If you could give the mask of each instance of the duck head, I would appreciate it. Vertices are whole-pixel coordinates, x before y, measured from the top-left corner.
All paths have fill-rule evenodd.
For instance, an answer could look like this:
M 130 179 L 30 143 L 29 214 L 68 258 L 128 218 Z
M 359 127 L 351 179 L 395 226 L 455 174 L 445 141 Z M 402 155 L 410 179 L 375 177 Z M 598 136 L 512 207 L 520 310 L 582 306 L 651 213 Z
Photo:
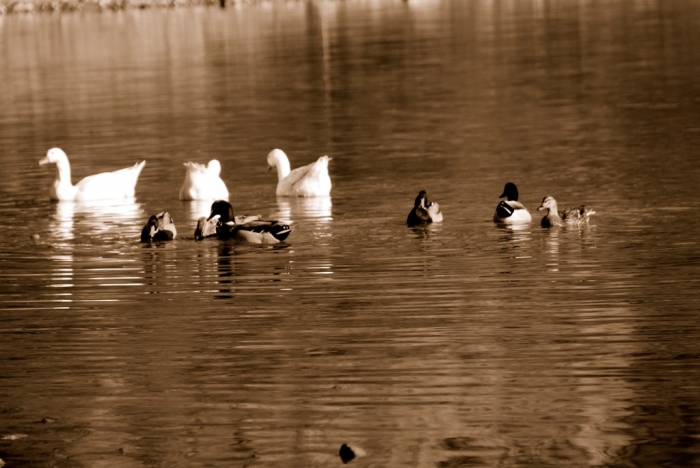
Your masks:
M 508 201 L 518 201 L 519 194 L 516 186 L 513 182 L 509 182 L 505 184 L 503 192 L 498 198 L 507 198 Z
M 536 209 L 539 211 L 547 209 L 556 212 L 557 210 L 557 205 L 556 201 L 553 197 L 549 196 L 545 196 L 543 199 L 541 205 Z
M 159 229 L 159 218 L 155 215 L 151 215 L 148 220 L 142 231 L 141 236 L 141 242 L 150 242 L 158 231 Z
M 430 205 L 428 205 L 427 194 L 425 190 L 421 190 L 415 200 L 414 205 L 415 208 L 425 208 Z
M 235 220 L 234 215 L 233 207 L 229 202 L 222 200 L 216 200 L 212 205 L 210 214 L 206 221 L 208 221 L 218 215 L 220 223 L 225 224 Z

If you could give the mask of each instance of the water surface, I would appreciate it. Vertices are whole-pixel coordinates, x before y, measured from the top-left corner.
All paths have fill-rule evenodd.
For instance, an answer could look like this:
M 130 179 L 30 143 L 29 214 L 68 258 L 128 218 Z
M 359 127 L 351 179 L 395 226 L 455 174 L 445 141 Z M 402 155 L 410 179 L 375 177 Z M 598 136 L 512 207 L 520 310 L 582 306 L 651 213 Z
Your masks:
M 690 467 L 700 465 L 700 365 L 698 208 L 700 125 L 698 4 L 680 1 L 350 1 L 340 2 L 262 2 L 254 6 L 0 16 L 0 167 L 0 228 L 0 457 L 8 466 L 109 467 L 164 466 L 340 466 L 339 446 L 350 443 L 359 456 L 351 465 L 374 467 Z M 289 221 L 295 229 L 285 244 L 261 246 L 191 239 L 196 221 L 209 207 L 176 200 L 187 160 L 204 163 L 219 158 L 236 211 Z M 54 145 L 66 150 L 75 179 L 147 160 L 133 203 L 70 204 L 48 202 L 53 169 L 37 162 Z M 296 167 L 330 154 L 333 196 L 319 199 L 275 198 L 275 175 L 265 171 L 268 151 L 282 147 Z M 598 212 L 587 227 L 545 230 L 536 209 L 545 194 L 565 205 L 587 204 Z M 517 230 L 496 226 L 490 218 L 506 181 L 515 182 L 535 221 Z M 446 221 L 423 229 L 405 228 L 405 218 L 421 188 L 441 204 Z M 167 210 L 173 215 L 180 235 L 172 242 L 144 246 L 137 238 L 149 214 Z

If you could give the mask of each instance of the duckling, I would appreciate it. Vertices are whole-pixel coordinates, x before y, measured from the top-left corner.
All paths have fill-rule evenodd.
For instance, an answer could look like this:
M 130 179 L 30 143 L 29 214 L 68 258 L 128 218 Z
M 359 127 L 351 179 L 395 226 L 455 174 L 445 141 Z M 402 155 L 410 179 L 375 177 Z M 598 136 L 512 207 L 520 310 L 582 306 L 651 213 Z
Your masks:
M 73 185 L 71 179 L 71 167 L 66 153 L 61 148 L 50 148 L 43 159 L 39 161 L 40 166 L 51 163 L 56 164 L 57 172 L 55 180 L 49 191 L 50 199 L 56 201 L 86 201 L 116 199 L 127 199 L 134 198 L 136 184 L 146 161 L 138 163 L 131 167 L 111 172 L 106 172 L 88 176 Z
M 214 158 L 205 165 L 193 162 L 186 162 L 182 164 L 186 167 L 185 177 L 179 193 L 179 199 L 184 201 L 229 199 L 229 191 L 220 176 L 221 170 L 221 163 Z
M 328 163 L 332 158 L 325 156 L 321 156 L 316 162 L 291 170 L 289 160 L 286 154 L 280 149 L 274 149 L 267 155 L 268 171 L 276 166 L 278 173 L 278 183 L 276 191 L 276 196 L 294 196 L 305 197 L 326 196 L 330 195 L 332 185 L 328 170 Z
M 586 209 L 584 205 L 573 208 L 558 209 L 556 200 L 550 196 L 545 196 L 538 210 L 548 210 L 547 215 L 541 219 L 541 227 L 547 227 L 571 225 L 579 225 L 588 223 L 589 217 L 596 212 L 591 209 Z
M 497 223 L 509 224 L 522 223 L 526 223 L 531 221 L 531 215 L 524 205 L 518 201 L 519 194 L 516 185 L 509 181 L 505 186 L 503 192 L 498 198 L 506 198 L 506 200 L 502 201 L 497 205 L 493 219 Z
M 143 229 L 141 235 L 141 242 L 162 241 L 171 240 L 176 237 L 177 231 L 172 218 L 168 212 L 162 212 L 155 215 L 151 215 Z
M 257 244 L 275 244 L 284 241 L 288 237 L 292 230 L 288 225 L 275 221 L 252 220 L 242 224 L 236 224 L 232 205 L 228 202 L 223 200 L 217 200 L 212 205 L 211 212 L 207 220 L 211 220 L 218 216 L 218 220 L 216 228 L 217 237 L 220 239 L 235 239 Z
M 443 217 L 438 203 L 429 201 L 425 190 L 421 190 L 415 200 L 413 208 L 409 214 L 406 222 L 409 227 L 411 227 L 428 224 L 435 222 L 443 222 Z

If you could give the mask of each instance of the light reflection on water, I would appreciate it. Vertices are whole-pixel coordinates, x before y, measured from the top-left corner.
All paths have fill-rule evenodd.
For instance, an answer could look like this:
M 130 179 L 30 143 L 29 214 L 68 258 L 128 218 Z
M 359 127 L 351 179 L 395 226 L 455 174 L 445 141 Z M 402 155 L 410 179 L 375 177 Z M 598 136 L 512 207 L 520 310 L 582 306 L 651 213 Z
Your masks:
M 237 3 L 233 9 L 203 8 L 82 14 L 9 16 L 0 22 L 0 79 L 10 92 L 0 93 L 0 226 L 5 234 L 0 253 L 0 457 L 9 465 L 108 466 L 333 466 L 342 442 L 359 448 L 358 466 L 519 466 L 622 467 L 693 466 L 698 465 L 698 250 L 695 188 L 700 178 L 693 156 L 697 144 L 697 7 L 687 2 L 490 2 L 388 1 Z M 270 247 L 192 239 L 197 218 L 209 215 L 210 202 L 179 202 L 178 192 L 184 176 L 182 161 L 220 159 L 236 213 L 286 221 L 295 228 L 288 242 Z M 48 202 L 49 175 L 35 163 L 52 146 L 65 147 L 74 166 L 74 179 L 147 159 L 133 203 L 72 204 Z M 331 155 L 332 197 L 304 199 L 275 197 L 276 178 L 265 170 L 265 155 L 277 146 L 294 155 L 294 165 Z M 586 204 L 598 211 L 588 226 L 542 230 L 537 205 L 549 193 L 566 205 Z M 490 221 L 506 181 L 516 181 L 534 222 L 506 228 Z M 423 188 L 441 205 L 446 221 L 414 230 L 403 225 L 416 193 Z M 141 244 L 138 235 L 149 214 L 169 210 L 180 233 L 173 242 Z

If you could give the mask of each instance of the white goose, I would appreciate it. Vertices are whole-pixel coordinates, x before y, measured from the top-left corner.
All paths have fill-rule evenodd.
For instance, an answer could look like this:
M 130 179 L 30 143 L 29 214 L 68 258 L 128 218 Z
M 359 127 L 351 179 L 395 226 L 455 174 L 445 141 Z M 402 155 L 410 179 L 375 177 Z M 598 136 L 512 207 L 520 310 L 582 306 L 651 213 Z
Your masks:
M 46 156 L 38 162 L 42 165 L 52 163 L 56 164 L 57 170 L 56 178 L 50 189 L 50 199 L 57 201 L 86 201 L 116 199 L 130 199 L 134 198 L 137 181 L 146 161 L 138 163 L 131 167 L 111 172 L 101 173 L 85 177 L 74 186 L 71 181 L 71 170 L 69 161 L 65 152 L 59 148 L 53 148 L 48 151 Z
M 330 195 L 331 187 L 331 180 L 328 171 L 328 163 L 331 158 L 327 156 L 322 156 L 314 163 L 291 170 L 289 160 L 286 154 L 280 149 L 274 149 L 267 155 L 268 171 L 276 166 L 278 173 L 278 183 L 276 191 L 277 196 L 292 196 L 305 197 L 326 196 Z
M 182 164 L 186 167 L 186 172 L 185 177 L 179 193 L 179 199 L 184 201 L 203 200 L 217 200 L 221 199 L 228 200 L 229 196 L 229 192 L 224 182 L 220 177 L 221 170 L 221 166 L 218 160 L 214 159 L 205 165 L 193 162 L 186 162 Z

